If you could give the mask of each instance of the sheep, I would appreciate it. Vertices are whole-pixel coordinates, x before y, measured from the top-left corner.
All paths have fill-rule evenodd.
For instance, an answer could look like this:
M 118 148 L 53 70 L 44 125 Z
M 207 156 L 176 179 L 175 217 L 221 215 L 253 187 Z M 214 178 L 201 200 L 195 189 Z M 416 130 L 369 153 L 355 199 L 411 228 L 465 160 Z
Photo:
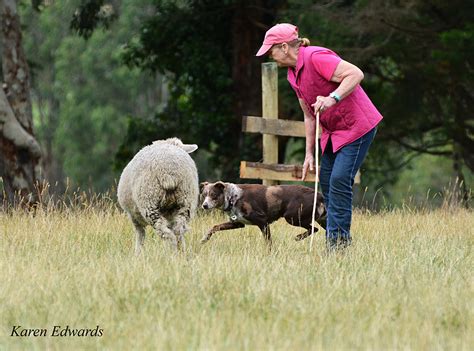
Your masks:
M 128 215 L 135 229 L 136 235 L 135 252 L 138 256 L 144 245 L 146 225 L 151 225 L 157 234 L 162 238 L 170 241 L 172 246 L 177 250 L 185 250 L 184 234 L 188 229 L 188 224 L 196 210 L 199 194 L 198 175 L 195 163 L 188 154 L 196 150 L 198 146 L 194 144 L 183 144 L 179 138 L 170 138 L 165 140 L 154 141 L 151 145 L 146 146 L 139 151 L 123 170 L 118 184 L 117 193 L 119 204 Z

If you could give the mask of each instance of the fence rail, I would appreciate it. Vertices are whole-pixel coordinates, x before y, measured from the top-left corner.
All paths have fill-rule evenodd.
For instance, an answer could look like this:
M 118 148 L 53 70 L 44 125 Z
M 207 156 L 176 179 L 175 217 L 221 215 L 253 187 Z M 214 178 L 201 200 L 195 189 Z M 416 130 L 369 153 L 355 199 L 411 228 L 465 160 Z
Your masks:
M 247 179 L 261 179 L 265 185 L 270 185 L 275 184 L 279 181 L 300 181 L 302 174 L 302 165 L 294 165 L 278 164 L 278 136 L 297 137 L 305 137 L 305 129 L 304 122 L 281 119 L 278 118 L 278 98 L 277 65 L 273 63 L 262 63 L 262 117 L 252 116 L 243 116 L 242 121 L 242 132 L 253 133 L 261 133 L 263 137 L 263 163 L 245 161 L 241 161 L 240 166 L 240 178 Z M 315 172 L 313 171 L 307 175 L 305 181 L 311 182 L 315 182 Z M 355 178 L 355 183 L 360 184 L 360 173 L 358 172 Z
M 302 174 L 302 165 L 271 164 L 267 164 L 256 162 L 241 161 L 240 166 L 240 178 L 258 179 L 262 179 L 286 181 L 300 181 Z M 306 177 L 305 181 L 311 182 L 315 182 L 315 171 L 310 172 Z
M 273 119 L 261 117 L 249 116 L 244 116 L 242 119 L 242 132 L 267 134 L 280 136 L 299 137 L 305 137 L 305 131 L 304 122 L 280 119 Z

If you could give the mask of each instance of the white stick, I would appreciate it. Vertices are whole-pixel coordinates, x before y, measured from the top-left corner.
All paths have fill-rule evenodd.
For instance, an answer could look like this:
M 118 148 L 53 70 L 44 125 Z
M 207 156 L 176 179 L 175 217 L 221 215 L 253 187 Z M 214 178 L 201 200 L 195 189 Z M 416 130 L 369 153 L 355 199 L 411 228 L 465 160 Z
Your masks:
M 314 222 L 315 214 L 317 203 L 318 183 L 319 179 L 319 139 L 318 141 L 319 135 L 319 113 L 320 115 L 319 109 L 316 114 L 316 125 L 315 148 L 315 192 L 313 204 L 312 215 L 311 228 L 310 251 L 311 253 L 312 251 L 314 235 Z

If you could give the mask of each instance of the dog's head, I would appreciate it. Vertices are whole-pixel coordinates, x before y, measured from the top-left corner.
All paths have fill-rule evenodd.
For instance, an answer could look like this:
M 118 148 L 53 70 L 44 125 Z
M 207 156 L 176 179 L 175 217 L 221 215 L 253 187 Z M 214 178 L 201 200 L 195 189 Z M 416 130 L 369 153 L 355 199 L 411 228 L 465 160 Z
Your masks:
M 229 211 L 236 203 L 239 198 L 240 198 L 242 191 L 236 184 L 219 181 L 218 182 L 212 183 L 205 182 L 201 183 L 201 199 L 203 199 L 202 208 L 207 209 L 219 208 L 225 211 Z
M 226 204 L 225 196 L 225 192 L 226 184 L 221 181 L 217 181 L 219 182 L 211 183 L 205 182 L 201 183 L 201 199 L 203 200 L 202 204 L 202 208 L 206 210 L 216 208 L 220 208 L 224 209 Z

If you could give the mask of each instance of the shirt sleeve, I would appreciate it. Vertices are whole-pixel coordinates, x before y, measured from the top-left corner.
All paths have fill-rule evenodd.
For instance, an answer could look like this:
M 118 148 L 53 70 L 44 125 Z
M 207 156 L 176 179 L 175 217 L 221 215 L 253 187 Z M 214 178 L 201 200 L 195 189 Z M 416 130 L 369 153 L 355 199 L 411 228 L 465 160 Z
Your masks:
M 311 58 L 312 58 L 312 62 L 315 68 L 325 79 L 329 81 L 333 75 L 336 68 L 342 59 L 333 52 L 328 51 L 326 52 L 322 52 L 314 53 Z

